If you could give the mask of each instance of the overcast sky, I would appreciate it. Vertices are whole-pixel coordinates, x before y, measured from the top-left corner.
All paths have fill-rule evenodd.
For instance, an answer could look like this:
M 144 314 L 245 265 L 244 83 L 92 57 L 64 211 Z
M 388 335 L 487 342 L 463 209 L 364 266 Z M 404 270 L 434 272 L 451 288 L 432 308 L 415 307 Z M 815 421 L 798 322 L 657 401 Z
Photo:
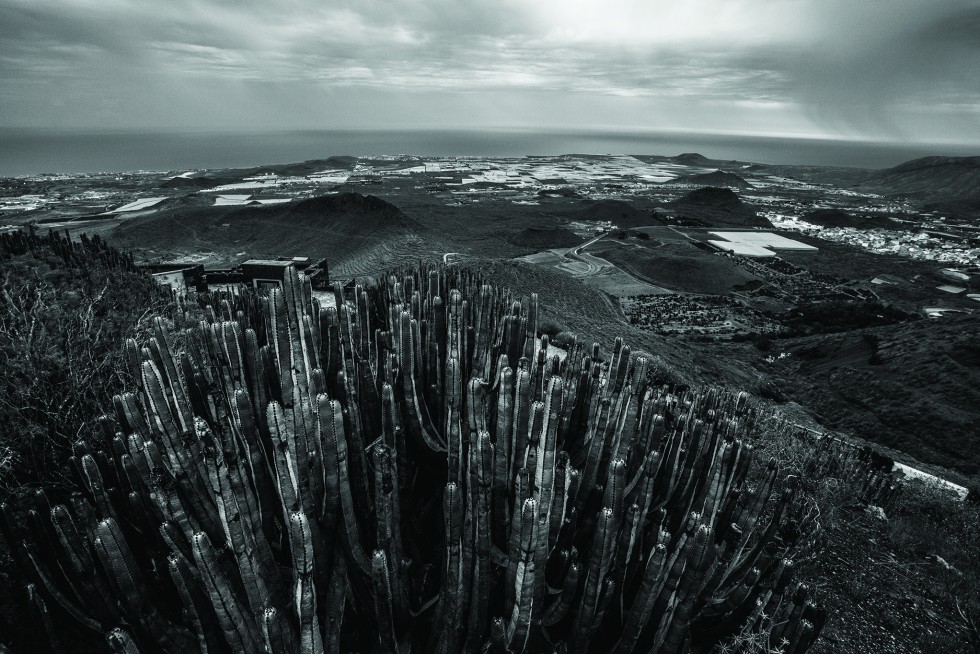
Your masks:
M 464 127 L 652 128 L 980 143 L 980 2 L 973 0 L 480 0 L 266 0 L 0 0 L 0 126 L 67 128 L 238 129 Z

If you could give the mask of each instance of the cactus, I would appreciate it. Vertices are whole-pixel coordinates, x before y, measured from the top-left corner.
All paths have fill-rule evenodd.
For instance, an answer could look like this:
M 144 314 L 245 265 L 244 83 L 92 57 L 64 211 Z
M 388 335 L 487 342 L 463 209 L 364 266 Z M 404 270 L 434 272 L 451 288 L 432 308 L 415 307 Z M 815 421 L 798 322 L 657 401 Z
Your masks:
M 780 634 L 800 653 L 816 638 L 823 620 L 803 587 L 787 597 L 795 558 L 807 541 L 781 539 L 781 527 L 801 513 L 792 480 L 783 483 L 773 462 L 756 488 L 749 486 L 748 398 L 711 389 L 676 393 L 647 383 L 647 363 L 618 338 L 608 360 L 575 344 L 564 360 L 548 359 L 548 337 L 538 337 L 539 299 L 520 299 L 465 270 L 422 267 L 358 288 L 350 299 L 336 286 L 337 308 L 320 308 L 306 280 L 291 268 L 266 298 L 243 292 L 226 298 L 199 296 L 208 318 L 178 335 L 158 320 L 148 344 L 126 343 L 126 367 L 139 371 L 140 389 L 115 398 L 116 425 L 104 425 L 105 450 L 76 452 L 81 493 L 68 505 L 33 508 L 29 534 L 14 516 L 3 521 L 33 589 L 122 651 L 252 652 L 393 651 L 606 651 L 703 652 L 743 631 L 768 628 L 755 611 L 760 604 L 781 618 Z M 887 494 L 888 479 L 867 478 L 867 493 Z

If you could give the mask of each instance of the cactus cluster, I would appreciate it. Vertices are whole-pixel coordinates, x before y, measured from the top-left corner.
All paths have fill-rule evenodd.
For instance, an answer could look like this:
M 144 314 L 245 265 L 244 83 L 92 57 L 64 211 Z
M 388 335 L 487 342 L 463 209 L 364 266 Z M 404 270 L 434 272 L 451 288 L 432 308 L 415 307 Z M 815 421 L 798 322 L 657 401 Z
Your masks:
M 538 330 L 538 298 L 517 299 L 473 273 L 419 267 L 348 295 L 336 286 L 334 306 L 321 306 L 305 279 L 290 267 L 281 287 L 264 296 L 209 297 L 201 324 L 174 334 L 159 318 L 149 343 L 126 342 L 127 365 L 141 381 L 140 390 L 115 397 L 115 418 L 102 420 L 104 447 L 78 446 L 73 462 L 84 491 L 55 506 L 39 491 L 21 524 L 15 507 L 4 506 L 6 535 L 30 578 L 30 594 L 48 632 L 57 641 L 60 621 L 71 619 L 105 636 L 113 650 L 123 652 L 475 652 L 706 652 L 738 634 L 768 632 L 784 652 L 804 652 L 819 633 L 825 614 L 793 580 L 794 560 L 815 527 L 789 478 L 781 479 L 775 461 L 753 468 L 752 412 L 745 396 L 713 390 L 677 393 L 647 383 L 647 361 L 617 339 L 607 358 L 597 345 L 572 344 L 563 357 Z
M 0 264 L 9 257 L 22 255 L 28 252 L 33 253 L 51 251 L 60 256 L 68 268 L 87 267 L 97 262 L 106 268 L 134 272 L 138 269 L 131 254 L 123 252 L 109 245 L 97 235 L 89 237 L 83 233 L 77 241 L 73 240 L 67 231 L 61 233 L 51 230 L 45 235 L 40 235 L 34 227 L 26 231 L 20 230 L 0 234 Z
M 846 481 L 853 490 L 858 501 L 865 505 L 876 506 L 887 509 L 894 506 L 902 491 L 902 486 L 893 472 L 895 460 L 879 453 L 868 446 L 862 446 L 849 441 L 831 432 L 820 432 L 800 427 L 777 412 L 767 411 L 757 416 L 757 422 L 765 424 L 767 430 L 788 436 L 790 441 L 798 444 L 801 454 L 796 455 L 794 465 L 804 480 L 821 480 L 832 478 Z

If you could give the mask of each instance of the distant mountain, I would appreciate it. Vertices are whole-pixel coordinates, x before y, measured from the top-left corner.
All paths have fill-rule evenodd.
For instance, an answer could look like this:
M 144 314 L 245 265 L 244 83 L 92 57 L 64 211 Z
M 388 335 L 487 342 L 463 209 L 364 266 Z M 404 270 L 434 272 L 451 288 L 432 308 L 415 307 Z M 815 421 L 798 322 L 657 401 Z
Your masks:
M 872 229 L 876 228 L 895 229 L 900 225 L 886 216 L 874 215 L 857 216 L 838 209 L 817 209 L 802 216 L 800 220 L 816 225 L 827 227 L 846 227 L 860 229 Z
M 637 209 L 626 201 L 618 200 L 600 200 L 598 201 L 583 202 L 579 208 L 568 213 L 569 217 L 576 220 L 609 221 L 618 227 L 625 229 L 658 224 L 663 224 L 647 212 Z
M 725 187 L 740 190 L 745 190 L 754 188 L 751 184 L 736 174 L 719 170 L 713 172 L 702 174 L 681 176 L 670 181 L 671 183 L 696 185 L 704 187 Z
M 381 244 L 423 231 L 421 226 L 392 204 L 373 196 L 355 193 L 312 197 L 302 201 L 271 205 L 220 207 L 186 207 L 124 222 L 110 233 L 114 242 L 125 246 L 170 253 L 209 251 L 228 256 L 244 252 L 245 256 L 258 257 L 288 255 L 331 256 L 333 262 L 356 258 L 364 251 L 375 249 Z
M 685 165 L 696 166 L 707 165 L 711 163 L 711 160 L 704 156 L 698 153 L 684 153 L 670 158 L 674 161 Z
M 691 191 L 684 196 L 668 204 L 681 216 L 699 221 L 708 226 L 719 227 L 773 227 L 772 223 L 766 219 L 757 215 L 754 209 L 740 199 L 738 195 L 729 188 L 707 187 Z
M 865 181 L 858 185 L 859 188 L 885 194 L 918 197 L 928 201 L 959 200 L 976 197 L 980 188 L 980 156 L 966 157 L 950 157 L 932 156 L 909 161 L 892 168 L 882 170 L 873 174 Z
M 930 156 L 907 161 L 883 172 L 900 173 L 916 171 L 955 168 L 967 168 L 980 169 L 980 156 L 960 157 Z

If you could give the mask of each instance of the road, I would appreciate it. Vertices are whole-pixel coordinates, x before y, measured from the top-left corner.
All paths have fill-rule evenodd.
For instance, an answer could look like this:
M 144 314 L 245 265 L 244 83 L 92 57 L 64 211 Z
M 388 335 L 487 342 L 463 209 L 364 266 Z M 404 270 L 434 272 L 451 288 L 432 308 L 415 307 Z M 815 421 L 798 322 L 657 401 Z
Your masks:
M 578 246 L 569 252 L 575 256 L 579 256 L 582 250 L 593 244 L 607 235 L 607 232 L 603 232 L 594 238 Z
M 611 265 L 606 261 L 588 254 L 582 254 L 582 251 L 608 234 L 604 232 L 592 239 L 568 251 L 567 254 L 570 258 L 577 260 L 585 264 L 589 269 L 582 274 L 589 275 L 594 275 L 603 269 Z

